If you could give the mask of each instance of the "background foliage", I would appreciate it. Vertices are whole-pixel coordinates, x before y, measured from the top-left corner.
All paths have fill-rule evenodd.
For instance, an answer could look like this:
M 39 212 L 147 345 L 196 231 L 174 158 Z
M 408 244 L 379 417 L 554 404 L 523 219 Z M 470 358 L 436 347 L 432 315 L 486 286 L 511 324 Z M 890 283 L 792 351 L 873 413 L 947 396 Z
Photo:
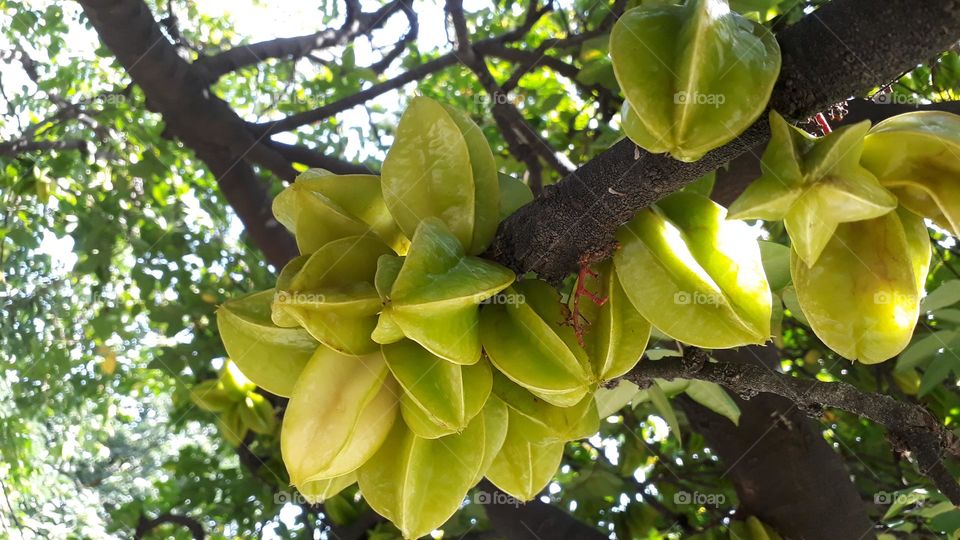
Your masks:
M 0 361 L 5 369 L 0 377 L 0 536 L 93 538 L 131 537 L 143 521 L 173 513 L 199 522 L 209 537 L 312 537 L 331 523 L 345 538 L 353 522 L 372 527 L 376 538 L 396 537 L 393 527 L 372 520 L 362 501 L 348 493 L 329 501 L 322 511 L 291 499 L 275 436 L 248 436 L 239 449 L 220 437 L 215 417 L 190 403 L 189 387 L 215 376 L 224 359 L 212 312 L 226 297 L 271 286 L 274 270 L 252 246 L 210 173 L 186 146 L 165 134 L 163 122 L 95 34 L 76 3 L 0 0 L 1 141 L 43 143 L 17 150 L 0 143 Z M 650 395 L 607 419 L 597 437 L 569 445 L 561 472 L 542 498 L 621 538 L 724 537 L 730 518 L 743 519 L 725 467 L 686 422 L 683 412 Z M 415 1 L 421 27 L 420 40 L 401 42 L 404 28 L 393 23 L 368 37 L 295 59 L 272 60 L 225 75 L 211 89 L 248 121 L 259 122 L 333 103 L 451 50 L 439 25 L 443 5 Z M 926 304 L 931 312 L 917 330 L 916 342 L 896 361 L 874 367 L 854 366 L 830 353 L 790 312 L 789 289 L 782 329 L 783 369 L 800 377 L 842 381 L 921 403 L 950 427 L 957 422 L 960 331 L 960 250 L 953 238 L 937 233 L 938 246 Z M 564 50 L 561 57 L 578 71 L 572 79 L 541 65 L 515 76 L 516 63 L 492 56 L 487 64 L 498 82 L 516 84 L 509 98 L 534 130 L 573 164 L 582 163 L 617 140 L 618 93 L 601 35 Z M 481 124 L 503 171 L 523 177 L 528 166 L 512 152 L 490 113 L 492 103 L 469 70 L 454 66 L 340 114 L 280 137 L 377 169 L 406 98 L 417 93 L 459 106 Z M 891 531 L 932 537 L 960 528 L 960 514 L 929 489 L 910 463 L 893 453 L 880 428 L 850 415 L 828 411 L 818 418 L 824 436 L 844 459 L 864 499 L 875 503 L 873 517 Z M 227 3 L 235 13 L 224 16 L 216 2 L 146 2 L 158 18 L 177 16 L 168 33 L 190 60 L 253 40 L 240 31 L 264 16 L 278 36 L 334 27 L 344 18 L 343 5 L 333 0 L 286 3 L 258 1 Z M 899 103 L 956 99 L 960 80 L 960 57 L 950 51 L 904 75 L 882 99 Z M 594 29 L 610 12 L 606 2 L 571 0 L 558 3 L 516 46 L 534 51 L 547 39 Z M 511 0 L 476 1 L 466 8 L 478 41 L 522 25 L 529 5 Z M 790 24 L 821 2 L 740 0 L 733 7 L 776 28 Z M 481 505 L 468 503 L 447 528 L 447 536 L 475 535 L 488 528 Z M 170 522 L 148 532 L 156 538 L 190 537 L 189 529 Z M 387 68 L 371 65 L 399 41 L 399 57 Z M 272 193 L 282 188 L 276 176 L 258 172 Z M 559 171 L 544 169 L 545 184 L 559 179 Z M 685 500 L 690 494 L 710 495 L 695 505 Z M 785 240 L 780 229 L 765 232 L 771 240 Z

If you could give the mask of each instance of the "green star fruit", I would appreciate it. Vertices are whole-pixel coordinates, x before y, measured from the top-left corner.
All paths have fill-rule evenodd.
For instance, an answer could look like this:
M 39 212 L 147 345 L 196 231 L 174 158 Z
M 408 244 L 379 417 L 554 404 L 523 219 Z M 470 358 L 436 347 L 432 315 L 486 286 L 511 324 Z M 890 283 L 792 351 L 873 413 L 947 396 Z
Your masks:
M 481 410 L 486 402 L 492 387 L 491 367 L 487 361 L 481 360 L 475 364 L 463 366 L 449 362 L 432 354 L 410 339 L 383 346 L 382 350 L 392 374 L 404 391 L 400 402 L 402 415 L 405 422 L 415 434 L 424 438 L 433 439 L 463 431 L 469 423 Z
M 789 124 L 776 112 L 770 112 L 772 137 L 761 159 L 763 174 L 731 205 L 729 215 L 731 219 L 783 220 L 795 250 L 807 265 L 814 264 L 839 224 L 875 218 L 891 211 L 897 206 L 896 197 L 881 185 L 875 176 L 860 164 L 865 135 L 869 129 L 869 121 L 839 128 L 823 138 L 816 138 Z
M 763 267 L 755 233 L 743 222 L 726 219 L 726 210 L 704 196 L 690 192 L 678 192 L 639 212 L 632 221 L 620 228 L 616 237 L 622 247 L 614 255 L 614 265 L 623 290 L 642 317 L 666 335 L 685 343 L 704 348 L 728 348 L 751 344 L 762 344 L 769 339 L 772 308 L 772 297 Z
M 309 490 L 309 482 L 342 476 L 355 471 L 377 451 L 387 436 L 397 415 L 398 399 L 401 391 L 396 382 L 390 375 L 385 359 L 379 350 L 371 354 L 357 357 L 344 355 L 325 347 L 319 347 L 296 383 L 284 416 L 281 431 L 281 454 L 292 484 Z
M 375 276 L 375 287 L 384 306 L 390 304 L 390 292 L 403 265 L 404 257 L 387 254 L 381 256 L 377 263 L 377 270 Z M 378 318 L 376 326 L 371 336 L 375 342 L 383 344 L 392 344 L 405 338 L 403 331 L 394 321 L 389 308 L 382 310 Z
M 929 238 L 922 218 L 905 209 L 901 209 L 873 219 L 841 224 L 814 265 L 808 267 L 794 251 L 791 257 L 791 273 L 801 309 L 816 335 L 830 348 L 846 358 L 869 364 L 882 362 L 900 353 L 910 342 L 920 311 L 920 304 L 931 255 Z
M 323 169 L 309 169 L 298 176 L 295 181 L 278 195 L 273 201 L 273 212 L 278 221 L 294 234 L 301 253 L 306 254 L 312 253 L 331 241 L 350 236 L 358 236 L 372 232 L 399 254 L 405 252 L 408 242 L 393 219 L 384 201 L 381 191 L 381 179 L 373 175 L 335 175 Z
M 879 179 L 880 183 L 892 191 L 903 206 L 922 216 L 927 217 L 956 236 L 960 236 L 960 116 L 942 111 L 916 111 L 886 119 L 872 128 L 865 138 L 861 163 Z
M 484 349 L 495 367 L 506 376 L 538 397 L 555 406 L 568 407 L 580 402 L 597 381 L 586 352 L 579 346 L 573 328 L 565 324 L 569 318 L 569 312 L 561 302 L 558 292 L 543 281 L 530 279 L 518 282 L 483 308 L 480 319 L 480 335 Z
M 291 396 L 295 382 L 311 357 L 320 344 L 305 329 L 276 326 L 271 317 L 271 307 L 276 292 L 271 289 L 227 301 L 217 311 L 217 323 L 220 336 L 228 355 L 247 378 L 257 385 L 274 394 L 285 397 Z
M 508 405 L 511 413 L 510 422 L 519 424 L 521 431 L 542 444 L 571 441 L 592 436 L 599 430 L 599 416 L 593 392 L 589 393 L 579 402 L 569 407 L 559 407 L 550 404 L 510 380 L 501 373 L 497 372 L 493 375 L 493 393 Z
M 521 501 L 531 500 L 541 492 L 553 477 L 559 467 L 563 454 L 564 442 L 547 442 L 533 438 L 524 431 L 525 423 L 516 420 L 519 414 L 515 409 L 510 409 L 506 437 L 500 450 L 486 474 L 487 478 L 501 490 Z
M 355 471 L 344 475 L 322 480 L 316 480 L 307 482 L 302 486 L 297 488 L 301 495 L 311 504 L 321 504 L 326 500 L 336 495 L 351 485 L 357 482 L 357 475 Z
M 582 286 L 604 302 L 599 306 L 593 299 L 580 297 L 579 312 L 589 325 L 584 335 L 584 345 L 593 366 L 593 372 L 599 381 L 611 380 L 631 370 L 640 359 L 645 349 L 651 333 L 651 325 L 637 310 L 627 296 L 619 281 L 611 259 L 598 265 L 596 275 L 585 274 Z
M 377 323 L 377 315 L 383 306 L 374 284 L 379 256 L 391 253 L 390 248 L 372 235 L 340 238 L 331 242 L 314 252 L 289 280 L 282 273 L 280 283 L 284 288 L 278 290 L 273 306 L 274 312 L 294 320 L 324 345 L 346 354 L 367 354 L 380 348 L 370 337 Z
M 776 40 L 767 29 L 731 11 L 726 0 L 690 0 L 682 5 L 667 3 L 649 3 L 629 10 L 620 17 L 611 31 L 609 48 L 615 76 L 626 97 L 621 121 L 626 135 L 639 146 L 653 153 L 669 152 L 673 158 L 684 161 L 696 161 L 707 152 L 732 140 L 749 127 L 762 113 L 769 99 L 781 65 L 780 51 Z
M 478 482 L 500 449 L 506 433 L 507 415 L 506 406 L 498 400 L 492 398 L 481 413 L 476 416 L 462 432 L 435 439 L 420 438 L 402 422 L 397 422 L 379 451 L 358 470 L 359 488 L 369 506 L 397 526 L 405 538 L 419 538 L 444 524 L 460 507 L 470 488 Z
M 514 279 L 513 271 L 489 261 L 465 255 L 461 245 L 440 219 L 428 218 L 422 221 L 413 237 L 409 251 L 390 289 L 389 302 L 383 309 L 380 319 L 389 321 L 389 332 L 378 326 L 373 338 L 387 343 L 395 341 L 397 329 L 435 355 L 454 363 L 467 365 L 476 363 L 480 359 L 481 351 L 478 322 L 480 304 L 510 285 Z
M 441 220 L 471 256 L 483 252 L 495 235 L 500 216 L 499 178 L 492 152 L 479 127 L 461 111 L 440 104 L 426 97 L 417 97 L 412 100 L 403 114 L 397 129 L 394 142 L 387 154 L 382 169 L 382 189 L 384 201 L 402 231 L 408 236 L 413 236 L 422 220 L 433 217 Z

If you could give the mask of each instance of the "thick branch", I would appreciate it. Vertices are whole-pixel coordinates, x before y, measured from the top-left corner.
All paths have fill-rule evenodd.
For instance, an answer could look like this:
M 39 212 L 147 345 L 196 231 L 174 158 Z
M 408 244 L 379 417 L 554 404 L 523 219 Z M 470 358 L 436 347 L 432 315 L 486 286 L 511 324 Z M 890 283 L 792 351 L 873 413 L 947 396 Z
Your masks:
M 642 362 L 624 377 L 640 384 L 653 379 L 695 379 L 717 383 L 742 396 L 750 396 L 762 392 L 785 397 L 802 410 L 818 412 L 823 407 L 832 407 L 859 415 L 885 427 L 895 448 L 911 452 L 923 474 L 929 477 L 941 492 L 955 504 L 960 505 L 960 487 L 939 458 L 945 453 L 960 457 L 960 447 L 956 437 L 926 410 L 918 406 L 899 401 L 887 395 L 864 392 L 845 382 L 826 383 L 815 380 L 806 380 L 776 372 L 765 366 L 734 361 L 700 362 L 667 361 Z
M 867 503 L 860 494 L 842 458 L 823 437 L 822 427 L 788 399 L 768 393 L 761 393 L 747 400 L 732 395 L 742 412 L 736 424 L 682 395 L 674 400 L 684 412 L 692 428 L 705 438 L 705 443 L 720 459 L 724 466 L 722 477 L 730 479 L 738 494 L 738 514 L 755 516 L 775 529 L 782 537 L 794 539 L 851 538 L 866 540 L 875 538 Z M 735 350 L 714 351 L 719 359 L 771 367 L 779 364 L 779 355 L 773 347 L 750 346 Z
M 521 273 L 532 271 L 556 283 L 575 270 L 581 260 L 608 256 L 613 246 L 614 232 L 640 209 L 765 142 L 769 136 L 765 115 L 733 142 L 712 151 L 696 163 L 685 163 L 638 149 L 628 140 L 621 141 L 567 176 L 551 190 L 504 221 L 487 255 Z M 872 87 L 883 84 L 936 53 L 948 49 L 960 35 L 960 4 L 952 0 L 930 0 L 921 11 L 912 0 L 891 0 L 879 3 L 868 0 L 833 0 L 777 36 L 783 55 L 783 68 L 769 105 L 791 118 L 804 118 L 850 96 L 862 94 Z
M 271 263 L 278 267 L 297 254 L 294 240 L 271 215 L 270 200 L 265 187 L 255 174 L 250 162 L 259 163 L 283 177 L 293 175 L 290 163 L 265 144 L 263 137 L 255 137 L 228 104 L 208 91 L 205 82 L 189 63 L 181 58 L 175 48 L 166 38 L 143 0 L 80 0 L 83 10 L 104 43 L 114 54 L 135 83 L 144 91 L 149 109 L 162 114 L 166 125 L 165 133 L 179 138 L 203 160 L 217 179 L 220 188 L 243 223 L 254 244 L 261 249 Z

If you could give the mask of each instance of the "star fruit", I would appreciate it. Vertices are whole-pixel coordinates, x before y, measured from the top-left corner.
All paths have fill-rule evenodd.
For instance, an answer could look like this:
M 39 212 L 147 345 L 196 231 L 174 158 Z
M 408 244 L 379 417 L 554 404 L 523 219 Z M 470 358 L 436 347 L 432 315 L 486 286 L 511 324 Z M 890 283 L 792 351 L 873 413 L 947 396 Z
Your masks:
M 869 121 L 839 128 L 825 137 L 817 138 L 789 124 L 776 112 L 770 112 L 771 139 L 761 159 L 762 173 L 730 207 L 729 218 L 737 219 L 783 220 L 794 249 L 806 264 L 813 265 L 839 224 L 875 218 L 892 211 L 897 205 L 897 198 L 881 185 L 875 176 L 860 164 L 865 135 L 869 129 Z
M 390 330 L 385 331 L 379 326 L 373 337 L 383 343 L 394 342 L 399 333 L 416 342 L 436 356 L 457 364 L 468 365 L 479 361 L 481 354 L 479 330 L 479 305 L 511 284 L 515 278 L 513 272 L 495 263 L 465 254 L 462 246 L 441 220 L 427 217 L 421 222 L 413 236 L 409 250 L 397 272 L 395 259 L 388 266 L 380 265 L 390 276 L 381 276 L 380 285 L 382 289 L 389 287 L 389 301 L 380 314 L 381 324 L 389 324 Z M 397 276 L 390 283 L 394 270 Z
M 621 122 L 626 135 L 639 146 L 653 153 L 669 152 L 676 160 L 696 161 L 707 152 L 732 140 L 752 124 L 762 113 L 769 99 L 781 65 L 780 51 L 776 40 L 768 30 L 732 11 L 725 0 L 690 0 L 681 6 L 671 3 L 648 3 L 627 11 L 616 22 L 610 36 L 610 53 L 616 78 L 626 96 Z
M 895 194 L 902 205 L 916 213 L 932 220 L 955 235 L 960 235 L 960 116 L 942 111 L 919 111 L 899 115 L 880 122 L 866 134 L 861 163 L 879 179 L 881 183 Z
M 415 97 L 401 116 L 394 141 L 383 163 L 382 174 L 383 199 L 400 228 L 407 236 L 412 237 L 421 221 L 431 217 L 440 219 L 470 255 L 482 253 L 495 235 L 500 216 L 499 178 L 492 152 L 480 128 L 463 112 L 425 97 Z
M 879 363 L 900 353 L 910 342 L 920 311 L 920 302 L 931 256 L 930 241 L 922 218 L 901 207 L 878 218 L 841 224 L 812 267 L 804 263 L 795 251 L 791 257 L 791 273 L 799 304 L 813 331 L 826 345 L 844 357 L 868 364 Z
M 398 253 L 403 253 L 408 242 L 394 221 L 383 199 L 380 178 L 373 175 L 335 175 L 323 169 L 309 169 L 298 176 L 294 182 L 275 197 L 272 208 L 275 218 L 294 234 L 301 253 L 306 254 L 312 253 L 333 240 L 351 236 L 359 236 L 372 232 Z
M 641 316 L 665 334 L 684 343 L 705 348 L 725 348 L 764 343 L 770 336 L 772 297 L 763 267 L 755 233 L 743 222 L 726 219 L 726 210 L 704 196 L 690 192 L 678 192 L 639 212 L 632 221 L 620 228 L 616 237 L 622 247 L 614 255 L 614 266 L 624 291 Z

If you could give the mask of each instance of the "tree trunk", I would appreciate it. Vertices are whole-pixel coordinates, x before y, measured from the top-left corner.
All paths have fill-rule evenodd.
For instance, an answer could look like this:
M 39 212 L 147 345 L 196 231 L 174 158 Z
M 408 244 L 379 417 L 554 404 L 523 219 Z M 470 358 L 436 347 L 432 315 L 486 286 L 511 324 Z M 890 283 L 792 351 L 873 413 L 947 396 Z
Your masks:
M 708 444 L 728 467 L 727 473 L 735 485 L 743 511 L 770 525 L 785 538 L 802 540 L 875 538 L 872 521 L 868 517 L 867 508 L 856 489 L 840 456 L 829 447 L 816 423 L 789 400 L 772 394 L 762 393 L 748 400 L 733 396 L 742 410 L 739 426 L 688 399 L 683 400 L 683 407 L 694 429 L 704 436 Z M 773 347 L 747 347 L 737 350 L 714 351 L 714 355 L 726 361 L 761 363 L 769 367 L 779 359 Z

